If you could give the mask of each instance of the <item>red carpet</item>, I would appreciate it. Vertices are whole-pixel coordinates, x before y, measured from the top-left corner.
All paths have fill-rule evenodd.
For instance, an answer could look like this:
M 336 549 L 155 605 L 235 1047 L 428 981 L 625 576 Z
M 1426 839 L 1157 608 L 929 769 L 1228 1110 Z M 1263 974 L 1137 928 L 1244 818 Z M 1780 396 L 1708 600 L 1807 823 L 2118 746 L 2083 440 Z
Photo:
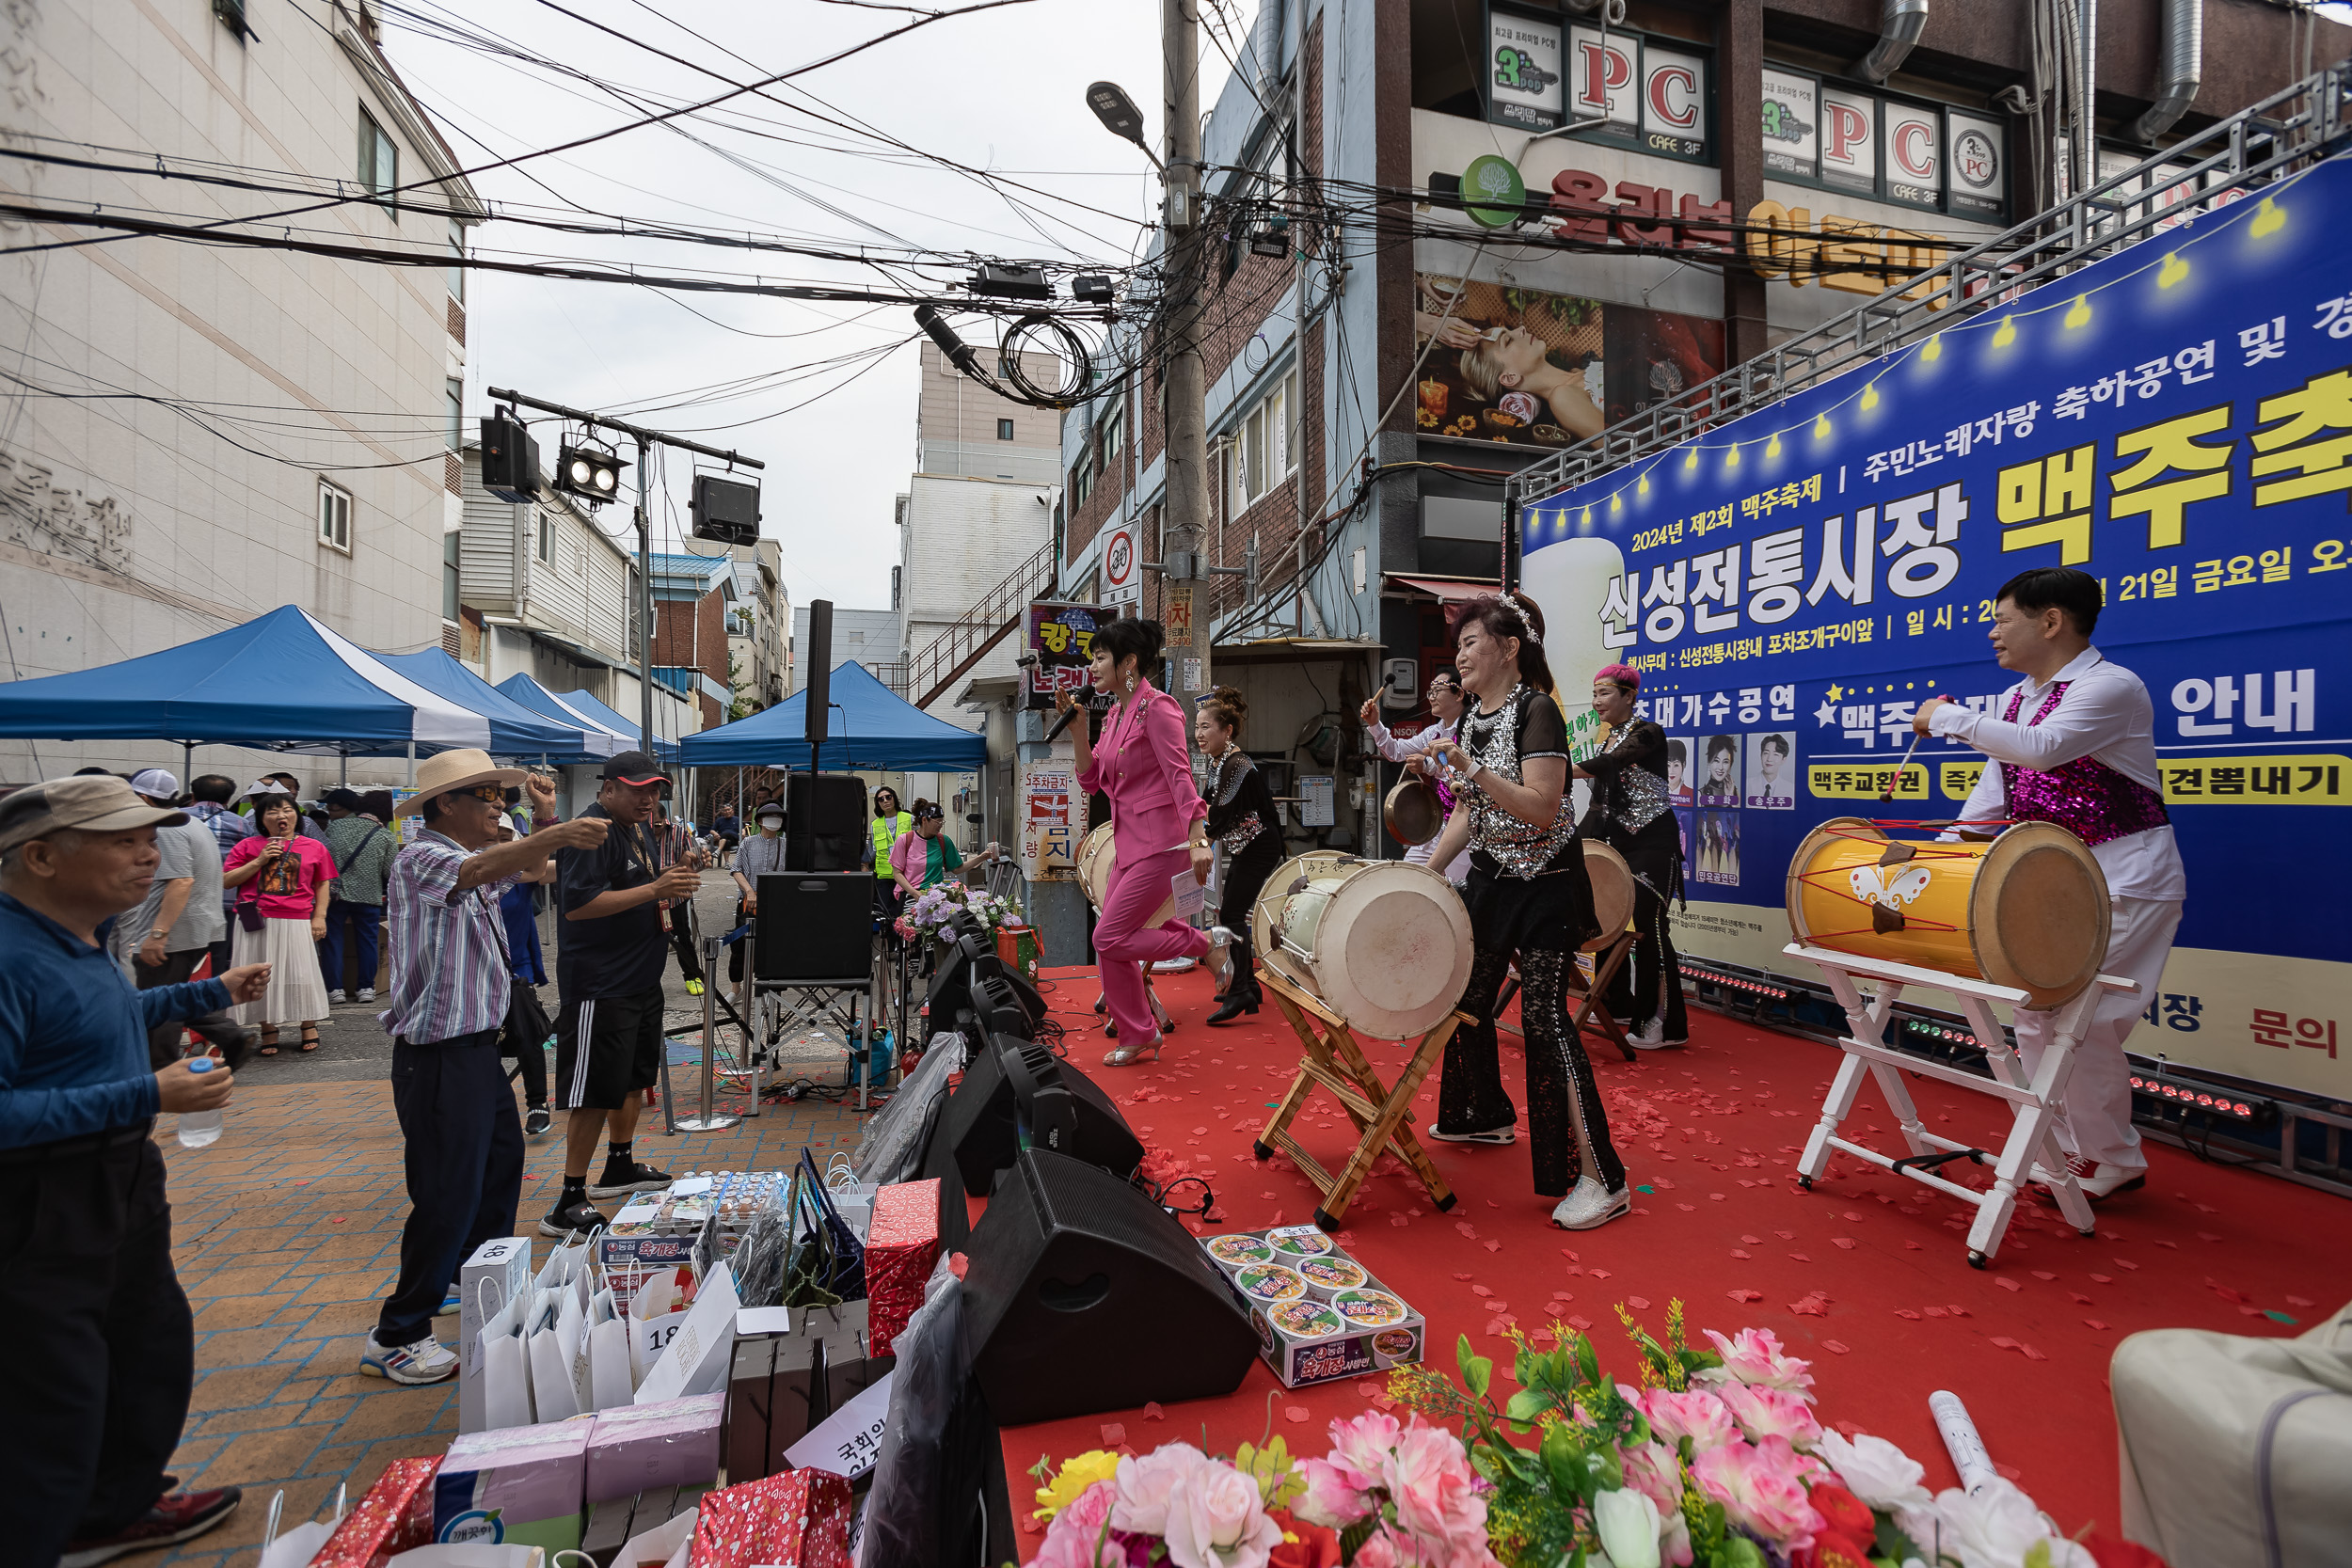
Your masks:
M 1553 1316 L 1590 1331 L 1605 1368 L 1625 1374 L 1632 1359 L 1613 1307 L 1621 1301 L 1658 1329 L 1672 1297 L 1685 1301 L 1691 1330 L 1768 1326 L 1813 1367 L 1823 1424 L 1871 1431 L 1903 1446 L 1938 1489 L 1958 1483 L 1926 1409 L 1930 1391 L 1949 1387 L 1965 1401 L 1994 1458 L 2071 1534 L 2086 1524 L 2117 1533 L 2118 1458 L 2106 1373 L 2114 1346 L 2136 1330 L 2173 1326 L 2290 1337 L 2352 1294 L 2352 1253 L 2316 1239 L 2343 1233 L 2351 1212 L 2336 1197 L 2152 1144 L 2149 1185 L 2101 1206 L 2097 1238 L 2081 1239 L 2038 1198 L 2023 1204 L 1998 1258 L 1981 1273 L 1966 1265 L 1961 1204 L 1846 1158 L 1810 1194 L 1796 1187 L 1793 1167 L 1838 1059 L 1835 1048 L 1692 1009 L 1692 1042 L 1628 1063 L 1606 1046 L 1594 1056 L 1615 1138 L 1637 1191 L 1633 1214 L 1591 1233 L 1560 1232 L 1531 1190 L 1526 1148 L 1427 1145 L 1460 1201 L 1443 1215 L 1391 1156 L 1360 1190 L 1337 1240 L 1427 1317 L 1432 1359 L 1451 1368 L 1457 1334 L 1502 1361 L 1507 1323 L 1535 1331 Z M 1154 982 L 1178 1026 L 1157 1065 L 1105 1069 L 1091 970 L 1072 970 L 1047 997 L 1070 1033 L 1070 1056 L 1116 1097 L 1137 1134 L 1211 1181 L 1226 1230 L 1310 1222 L 1315 1193 L 1285 1160 L 1253 1161 L 1251 1143 L 1295 1066 L 1297 1043 L 1272 1006 L 1226 1028 L 1203 1028 L 1212 986 L 1200 971 Z M 1328 1418 L 1360 1411 L 1377 1378 L 1285 1391 L 1262 1362 L 1232 1397 L 1168 1406 L 1162 1419 L 1129 1412 L 1008 1430 L 1003 1441 L 1016 1516 L 1028 1519 L 1035 1463 L 1121 1442 L 1139 1451 L 1180 1438 L 1225 1454 L 1272 1427 L 1297 1452 L 1322 1453 Z M 1994 1148 L 2009 1123 L 1999 1102 L 1914 1077 L 1913 1091 L 1930 1127 Z M 1294 1125 L 1300 1142 L 1333 1170 L 1352 1145 L 1353 1127 L 1325 1094 Z M 1883 1149 L 1897 1147 L 1883 1101 L 1867 1087 L 1848 1130 Z M 1525 1107 L 1517 1039 L 1504 1034 L 1503 1079 Z M 1435 1121 L 1436 1072 L 1415 1104 L 1418 1127 Z M 1370 1047 L 1386 1076 L 1402 1052 Z M 1182 1354 L 1182 1346 L 1136 1346 L 1137 1354 Z M 1041 1537 L 1024 1532 L 1024 1560 Z

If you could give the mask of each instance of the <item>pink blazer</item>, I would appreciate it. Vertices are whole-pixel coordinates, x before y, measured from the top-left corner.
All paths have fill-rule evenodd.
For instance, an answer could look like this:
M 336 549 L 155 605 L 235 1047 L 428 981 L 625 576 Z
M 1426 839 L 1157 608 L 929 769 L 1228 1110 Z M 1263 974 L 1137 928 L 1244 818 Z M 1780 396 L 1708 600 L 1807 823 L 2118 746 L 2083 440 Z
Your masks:
M 1092 751 L 1093 767 L 1078 775 L 1082 789 L 1105 793 L 1111 803 L 1116 833 L 1123 846 L 1143 846 L 1143 853 L 1156 853 L 1184 847 L 1193 822 L 1206 816 L 1207 809 L 1195 785 L 1189 759 L 1184 716 L 1178 701 L 1144 680 L 1133 704 L 1114 706 Z

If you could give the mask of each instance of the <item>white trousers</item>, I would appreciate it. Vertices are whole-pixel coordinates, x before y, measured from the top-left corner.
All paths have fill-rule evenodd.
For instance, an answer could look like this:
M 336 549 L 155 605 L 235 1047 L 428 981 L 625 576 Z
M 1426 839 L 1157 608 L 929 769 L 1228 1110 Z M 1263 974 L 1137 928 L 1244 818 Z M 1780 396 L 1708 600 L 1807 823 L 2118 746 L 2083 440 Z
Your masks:
M 2110 942 L 2100 972 L 2140 983 L 2137 994 L 2103 993 L 2077 1048 L 2055 1132 L 2062 1151 L 2100 1163 L 2138 1169 L 2147 1163 L 2131 1118 L 2132 1101 L 2124 1045 L 2157 990 L 2183 911 L 2183 901 L 2117 897 L 2112 900 Z M 2016 1042 L 2028 1075 L 2035 1072 L 2053 1036 L 2054 1013 L 2019 1008 L 2012 1019 Z

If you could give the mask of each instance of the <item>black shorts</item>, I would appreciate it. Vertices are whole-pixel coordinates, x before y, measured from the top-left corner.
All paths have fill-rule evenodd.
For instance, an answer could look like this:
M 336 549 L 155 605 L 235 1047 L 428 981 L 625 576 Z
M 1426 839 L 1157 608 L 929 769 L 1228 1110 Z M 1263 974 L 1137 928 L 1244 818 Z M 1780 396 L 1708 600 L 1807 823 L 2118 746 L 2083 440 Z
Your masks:
M 637 995 L 564 1002 L 556 1023 L 556 1076 L 552 1093 L 556 1109 L 619 1109 L 630 1093 L 652 1087 L 658 1081 L 663 1040 L 663 994 L 659 984 Z

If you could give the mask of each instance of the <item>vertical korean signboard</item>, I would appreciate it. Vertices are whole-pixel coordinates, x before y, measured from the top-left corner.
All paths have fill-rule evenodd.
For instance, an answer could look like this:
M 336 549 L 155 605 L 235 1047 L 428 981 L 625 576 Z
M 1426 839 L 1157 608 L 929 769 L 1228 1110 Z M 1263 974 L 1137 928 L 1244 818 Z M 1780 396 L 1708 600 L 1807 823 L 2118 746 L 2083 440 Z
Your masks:
M 1915 705 L 1935 694 L 1990 712 L 2016 677 L 1995 666 L 1986 639 L 1997 588 L 2025 568 L 2070 564 L 2100 578 L 2106 596 L 2093 645 L 2146 683 L 2167 805 L 2187 869 L 2188 897 L 2170 964 L 2129 1048 L 2335 1096 L 2352 1095 L 2352 938 L 2332 896 L 2352 876 L 2352 298 L 2341 259 L 2352 248 L 2352 168 L 2342 158 L 2208 211 L 2153 239 L 1702 437 L 1523 507 L 1525 584 L 1547 610 L 1560 678 L 1572 690 L 1589 674 L 1563 658 L 1622 658 L 1643 671 L 1643 710 L 1666 727 L 1689 871 L 1684 951 L 1787 973 L 1784 878 L 1800 839 L 1825 817 L 1846 815 L 1922 820 L 1957 816 L 1985 759 L 1954 741 L 1928 740 L 1897 781 Z

